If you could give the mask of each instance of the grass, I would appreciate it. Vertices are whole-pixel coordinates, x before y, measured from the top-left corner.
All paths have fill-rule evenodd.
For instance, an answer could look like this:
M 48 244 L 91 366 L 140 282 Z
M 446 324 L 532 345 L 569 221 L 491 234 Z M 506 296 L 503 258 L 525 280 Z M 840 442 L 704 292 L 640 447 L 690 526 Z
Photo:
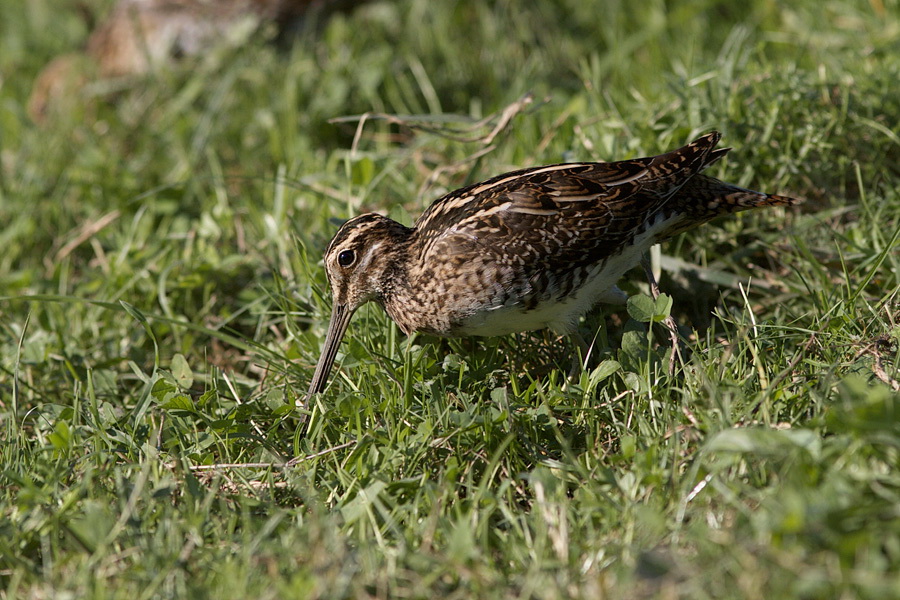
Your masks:
M 239 48 L 222 47 L 144 79 L 89 88 L 41 129 L 24 112 L 32 79 L 51 56 L 77 48 L 87 31 L 69 2 L 35 0 L 5 4 L 0 26 L 0 570 L 3 598 L 309 597 L 588 598 L 883 598 L 900 590 L 900 355 L 900 99 L 900 5 L 894 0 L 775 3 L 760 2 L 600 3 L 590 11 L 580 2 L 374 2 L 281 46 L 257 39 Z M 320 350 L 330 308 L 320 256 L 339 219 L 373 208 L 409 222 L 442 192 L 513 167 L 572 159 L 617 159 L 667 150 L 715 127 L 735 149 L 716 174 L 743 185 L 807 198 L 800 210 L 774 210 L 718 221 L 666 245 L 662 284 L 688 337 L 686 358 L 673 376 L 647 324 L 657 307 L 593 314 L 582 325 L 604 348 L 599 367 L 567 382 L 568 350 L 543 333 L 482 340 L 405 339 L 376 307 L 356 315 L 328 390 L 308 408 L 306 434 L 297 410 Z M 534 99 L 489 141 L 498 114 L 530 92 Z M 635 272 L 623 283 L 634 295 L 645 291 Z M 396 119 L 345 119 L 368 112 L 400 116 Z

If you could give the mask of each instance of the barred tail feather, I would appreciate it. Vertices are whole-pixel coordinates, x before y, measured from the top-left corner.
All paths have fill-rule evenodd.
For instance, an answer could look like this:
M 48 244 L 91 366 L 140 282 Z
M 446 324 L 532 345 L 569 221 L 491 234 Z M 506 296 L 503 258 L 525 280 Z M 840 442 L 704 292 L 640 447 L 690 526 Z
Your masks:
M 671 207 L 701 220 L 708 220 L 718 215 L 771 206 L 788 206 L 798 203 L 799 199 L 778 195 L 772 195 L 735 186 L 704 175 L 696 175 L 689 180 L 670 201 Z
M 766 194 L 764 200 L 756 205 L 761 207 L 766 206 L 789 206 L 801 203 L 801 199 L 786 196 L 770 194 Z

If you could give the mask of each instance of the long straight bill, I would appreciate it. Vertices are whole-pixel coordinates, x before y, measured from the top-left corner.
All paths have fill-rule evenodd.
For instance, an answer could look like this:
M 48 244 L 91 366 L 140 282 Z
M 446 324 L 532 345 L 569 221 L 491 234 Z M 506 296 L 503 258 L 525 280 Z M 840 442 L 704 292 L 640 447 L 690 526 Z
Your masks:
M 331 370 L 339 347 L 353 311 L 348 310 L 346 305 L 335 304 L 329 324 L 323 349 L 308 390 L 307 399 L 314 394 L 324 391 Z

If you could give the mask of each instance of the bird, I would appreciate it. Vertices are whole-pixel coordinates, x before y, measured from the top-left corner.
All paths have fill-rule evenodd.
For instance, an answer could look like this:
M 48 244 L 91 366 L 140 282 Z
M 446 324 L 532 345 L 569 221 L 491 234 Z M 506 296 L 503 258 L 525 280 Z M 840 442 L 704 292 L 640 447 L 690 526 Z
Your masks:
M 377 302 L 406 335 L 418 332 L 448 337 L 495 336 L 547 328 L 572 338 L 582 350 L 587 347 L 576 331 L 579 318 L 599 303 L 622 304 L 627 298 L 616 282 L 640 261 L 650 247 L 722 215 L 750 209 L 797 204 L 797 198 L 758 192 L 732 185 L 701 173 L 732 149 L 716 147 L 722 136 L 715 130 L 678 149 L 660 155 L 612 162 L 580 162 L 546 165 L 512 171 L 453 191 L 434 201 L 410 228 L 374 212 L 351 218 L 341 226 L 325 250 L 323 260 L 334 301 L 323 347 L 305 398 L 324 391 L 341 342 L 354 311 L 367 302 Z

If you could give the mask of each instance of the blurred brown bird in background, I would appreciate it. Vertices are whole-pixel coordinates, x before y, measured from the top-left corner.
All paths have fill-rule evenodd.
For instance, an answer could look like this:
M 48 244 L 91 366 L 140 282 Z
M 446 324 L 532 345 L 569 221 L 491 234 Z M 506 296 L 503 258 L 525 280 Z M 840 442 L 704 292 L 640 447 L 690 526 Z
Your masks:
M 221 42 L 239 46 L 264 25 L 271 24 L 281 33 L 314 14 L 325 15 L 338 10 L 352 8 L 366 0 L 120 0 L 109 15 L 93 29 L 83 51 L 61 55 L 52 60 L 36 78 L 28 104 L 28 113 L 35 122 L 43 124 L 51 113 L 67 101 L 77 100 L 78 93 L 90 81 L 145 74 L 180 57 L 200 55 Z M 84 8 L 83 12 L 89 16 L 90 11 Z

